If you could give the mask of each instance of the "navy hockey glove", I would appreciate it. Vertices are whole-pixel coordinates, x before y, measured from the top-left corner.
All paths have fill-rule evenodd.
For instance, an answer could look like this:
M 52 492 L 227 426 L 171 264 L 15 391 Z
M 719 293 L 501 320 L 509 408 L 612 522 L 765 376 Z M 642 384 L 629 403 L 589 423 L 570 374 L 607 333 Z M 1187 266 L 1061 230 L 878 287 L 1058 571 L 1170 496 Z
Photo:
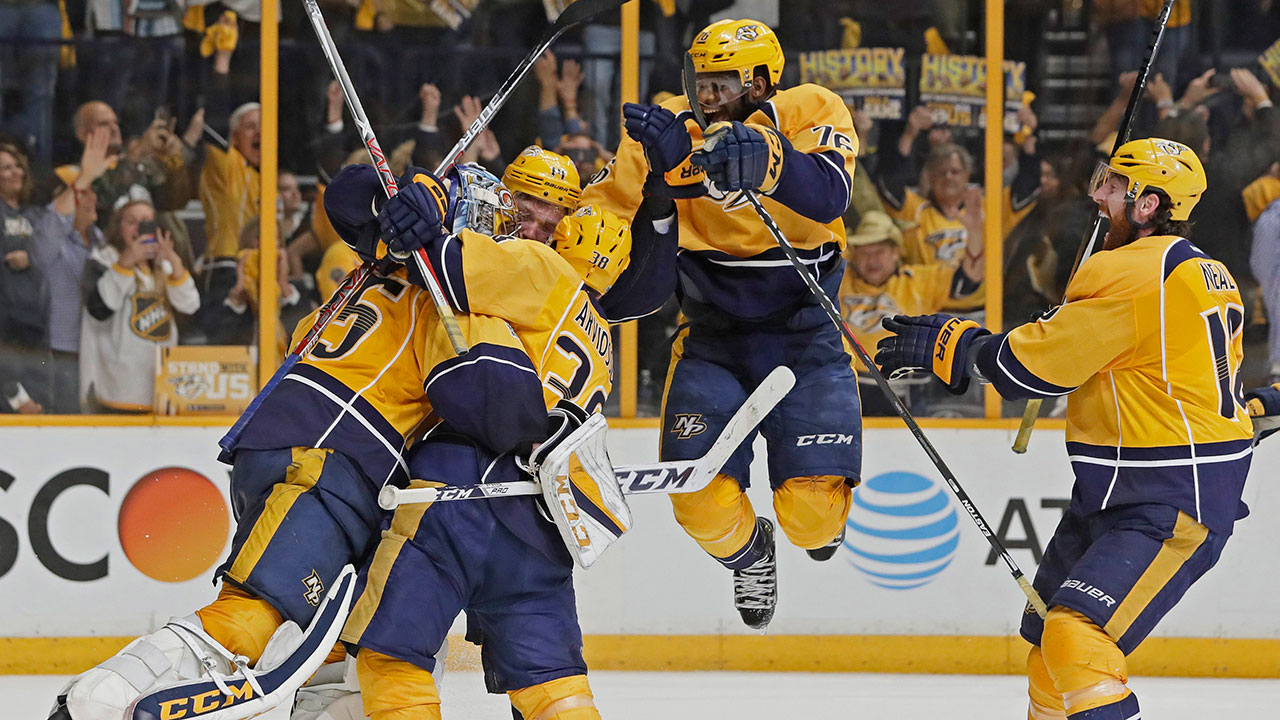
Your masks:
M 444 187 L 432 174 L 423 171 L 414 174 L 412 182 L 402 184 L 399 193 L 386 201 L 378 215 L 382 238 L 388 247 L 390 256 L 402 262 L 408 260 L 413 253 L 422 248 L 429 248 L 439 243 L 447 234 L 443 226 L 447 197 Z
M 1266 438 L 1280 429 L 1280 383 L 1251 390 L 1245 393 L 1246 407 L 1254 424 L 1255 442 Z
M 679 166 L 691 153 L 692 143 L 688 129 L 683 121 L 679 121 L 671 111 L 658 105 L 626 103 L 623 108 L 624 124 L 627 134 L 643 147 L 651 169 L 658 173 L 666 173 Z
M 883 327 L 894 334 L 879 341 L 875 361 L 886 375 L 893 377 L 913 369 L 928 369 L 944 383 L 953 394 L 963 394 L 967 389 L 970 377 L 967 361 L 968 350 L 973 340 L 991 333 L 974 321 L 943 314 L 920 316 L 899 315 L 882 320 Z
M 785 141 L 777 131 L 767 127 L 736 122 L 715 123 L 707 128 L 703 148 L 692 156 L 691 163 L 706 170 L 707 178 L 722 191 L 753 190 L 768 194 L 778 185 L 782 172 Z

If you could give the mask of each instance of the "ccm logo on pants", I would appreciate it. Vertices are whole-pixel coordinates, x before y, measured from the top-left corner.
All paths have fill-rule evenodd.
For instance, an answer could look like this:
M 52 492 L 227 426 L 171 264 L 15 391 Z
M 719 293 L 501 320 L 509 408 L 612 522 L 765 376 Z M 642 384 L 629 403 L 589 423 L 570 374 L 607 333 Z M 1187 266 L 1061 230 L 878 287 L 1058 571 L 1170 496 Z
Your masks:
M 855 436 L 849 434 L 817 434 L 815 435 L 804 435 L 798 436 L 796 446 L 801 447 L 813 445 L 852 445 Z

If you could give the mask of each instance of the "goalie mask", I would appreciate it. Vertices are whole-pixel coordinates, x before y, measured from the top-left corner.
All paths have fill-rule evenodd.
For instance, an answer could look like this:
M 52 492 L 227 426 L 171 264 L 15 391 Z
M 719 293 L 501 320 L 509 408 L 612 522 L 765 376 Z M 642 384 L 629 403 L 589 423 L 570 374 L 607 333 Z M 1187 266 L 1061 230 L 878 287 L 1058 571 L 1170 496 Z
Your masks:
M 478 164 L 468 163 L 454 166 L 446 175 L 444 179 L 448 194 L 448 206 L 444 221 L 446 229 L 452 234 L 467 229 L 489 236 L 507 235 L 515 231 L 516 225 L 516 210 L 513 195 L 498 178 Z

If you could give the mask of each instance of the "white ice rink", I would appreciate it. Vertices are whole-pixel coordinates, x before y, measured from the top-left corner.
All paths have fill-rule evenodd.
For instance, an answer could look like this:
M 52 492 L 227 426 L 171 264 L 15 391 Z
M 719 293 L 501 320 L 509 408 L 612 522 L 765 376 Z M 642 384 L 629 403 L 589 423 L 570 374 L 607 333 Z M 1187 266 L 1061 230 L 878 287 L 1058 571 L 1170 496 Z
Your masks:
M 1025 679 L 1014 676 L 910 675 L 694 672 L 669 673 L 599 672 L 590 675 L 597 703 L 605 720 L 706 720 L 714 717 L 741 720 L 846 720 L 865 717 L 880 720 L 1020 720 L 1025 717 Z M 1134 678 L 1129 685 L 1140 695 L 1145 720 L 1190 720 L 1276 717 L 1276 707 L 1280 702 L 1280 680 Z M 508 720 L 510 716 L 505 697 L 486 695 L 478 672 L 450 672 L 443 693 L 445 720 Z M 4 701 L 3 717 L 18 720 L 44 720 L 53 697 L 66 679 L 59 676 L 0 676 L 0 696 Z

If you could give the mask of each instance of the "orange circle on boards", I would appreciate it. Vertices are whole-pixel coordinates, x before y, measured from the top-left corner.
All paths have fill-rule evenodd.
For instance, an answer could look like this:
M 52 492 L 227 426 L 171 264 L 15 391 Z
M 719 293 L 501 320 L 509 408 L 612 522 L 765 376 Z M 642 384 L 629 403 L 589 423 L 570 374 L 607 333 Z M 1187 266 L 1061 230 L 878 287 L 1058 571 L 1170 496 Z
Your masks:
M 137 481 L 123 500 L 119 514 L 118 531 L 122 547 L 130 562 L 148 577 L 165 582 L 180 582 L 193 579 L 209 570 L 222 554 L 226 544 L 229 528 L 229 516 L 226 503 L 218 489 L 202 474 L 186 468 L 168 467 L 153 471 Z

